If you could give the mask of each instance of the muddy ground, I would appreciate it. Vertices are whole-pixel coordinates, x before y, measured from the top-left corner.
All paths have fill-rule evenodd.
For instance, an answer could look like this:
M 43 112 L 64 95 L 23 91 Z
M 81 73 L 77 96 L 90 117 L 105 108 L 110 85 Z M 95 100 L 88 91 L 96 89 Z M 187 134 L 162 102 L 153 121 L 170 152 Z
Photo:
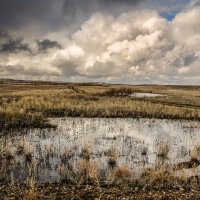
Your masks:
M 189 199 L 196 200 L 200 199 L 200 191 L 191 190 L 187 190 L 183 188 L 180 188 L 176 190 L 146 190 L 135 187 L 128 185 L 109 185 L 105 184 L 100 186 L 98 185 L 84 185 L 76 186 L 64 183 L 60 184 L 55 183 L 53 184 L 47 184 L 38 186 L 33 189 L 29 188 L 25 185 L 8 185 L 0 186 L 0 195 L 1 193 L 0 199 L 5 200 L 15 199 L 33 200 L 37 199 L 42 200 L 60 200 L 64 199 L 75 200 L 81 199 L 88 200 L 96 200 L 100 199 L 102 200 L 107 199 L 112 200 L 127 200 L 131 199 L 142 200 L 158 200 L 156 199 L 164 200 L 168 200 L 179 199 L 184 200 Z

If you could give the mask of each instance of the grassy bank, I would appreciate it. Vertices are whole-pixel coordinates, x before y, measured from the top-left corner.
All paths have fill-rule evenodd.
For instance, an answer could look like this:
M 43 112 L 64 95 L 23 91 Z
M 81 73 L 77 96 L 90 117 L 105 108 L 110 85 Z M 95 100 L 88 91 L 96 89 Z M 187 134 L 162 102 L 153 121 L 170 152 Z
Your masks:
M 36 128 L 49 127 L 48 121 L 48 117 L 104 117 L 106 118 L 113 117 L 126 118 L 124 117 L 137 118 L 141 117 L 156 118 L 179 119 L 200 119 L 200 87 L 190 86 L 156 86 L 151 85 L 141 86 L 119 85 L 91 84 L 62 84 L 39 82 L 0 82 L 0 130 L 31 127 Z M 164 94 L 164 96 L 154 97 L 147 97 L 139 98 L 128 95 L 135 92 L 146 92 Z

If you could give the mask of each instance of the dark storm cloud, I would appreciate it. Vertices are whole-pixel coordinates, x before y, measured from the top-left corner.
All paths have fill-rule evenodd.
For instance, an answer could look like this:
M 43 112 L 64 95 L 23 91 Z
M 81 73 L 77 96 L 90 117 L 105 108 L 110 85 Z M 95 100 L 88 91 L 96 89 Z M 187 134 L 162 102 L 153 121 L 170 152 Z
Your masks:
M 63 16 L 64 14 L 66 20 L 69 24 L 74 21 L 79 22 L 85 21 L 88 18 L 95 12 L 99 12 L 104 11 L 109 12 L 114 14 L 118 14 L 124 11 L 130 10 L 131 9 L 137 4 L 141 2 L 143 2 L 146 0 L 66 0 L 64 1 L 63 10 Z
M 63 26 L 67 22 L 69 26 L 77 22 L 82 21 L 89 17 L 93 13 L 97 11 L 104 11 L 104 10 L 108 11 L 117 10 L 116 6 L 120 5 L 122 8 L 127 5 L 134 5 L 140 2 L 142 2 L 145 0 L 31 0 L 0 0 L 0 27 L 9 29 L 10 28 L 14 29 L 16 28 L 20 28 L 21 26 L 25 26 L 34 22 L 35 23 L 42 24 L 44 29 L 55 29 Z
M 13 38 L 13 37 L 9 35 L 9 33 L 3 30 L 0 30 L 0 53 L 13 53 L 19 51 L 26 51 L 31 52 L 31 50 L 28 44 L 26 43 L 24 43 L 23 38 Z
M 50 15 L 52 15 L 53 5 L 54 7 L 55 1 L 53 0 L 32 0 L 34 1 L 26 0 L 0 0 L 0 26 L 5 27 L 14 27 L 22 25 L 26 25 L 26 23 L 33 21 L 43 21 L 47 20 Z M 55 2 L 58 2 L 63 0 L 59 0 Z
M 74 14 L 74 11 L 79 10 L 87 12 L 88 11 L 96 11 L 100 10 L 105 9 L 105 10 L 110 9 L 110 6 L 114 7 L 118 5 L 119 3 L 123 8 L 123 5 L 129 4 L 127 5 L 134 5 L 138 3 L 145 1 L 143 0 L 65 0 L 64 3 L 64 11 L 66 11 L 65 15 L 66 14 Z
M 31 51 L 28 44 L 24 43 L 23 44 L 23 39 L 14 39 L 12 40 L 11 40 L 5 43 L 0 46 L 0 52 L 5 52 L 12 53 L 18 51 L 26 51 L 31 52 Z
M 63 47 L 56 41 L 52 41 L 48 39 L 43 40 L 37 41 L 36 42 L 38 46 L 38 50 L 41 51 L 46 51 L 46 50 L 54 48 L 60 49 Z

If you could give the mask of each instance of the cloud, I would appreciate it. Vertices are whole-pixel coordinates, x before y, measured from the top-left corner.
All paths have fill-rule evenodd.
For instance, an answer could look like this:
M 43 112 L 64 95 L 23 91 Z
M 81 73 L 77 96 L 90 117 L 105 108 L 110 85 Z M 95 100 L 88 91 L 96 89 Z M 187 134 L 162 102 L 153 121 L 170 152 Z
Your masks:
M 200 17 L 200 7 L 196 7 L 191 10 L 180 13 L 176 16 L 172 23 L 172 33 L 175 40 L 183 44 L 183 43 L 187 43 L 188 46 L 192 45 L 192 48 L 195 43 L 198 47 L 199 46 L 197 42 L 199 42 L 200 24 L 200 20 L 198 20 Z
M 61 74 L 73 77 L 80 76 L 95 80 L 104 80 L 118 82 L 130 82 L 135 83 L 144 81 L 160 83 L 161 82 L 170 83 L 177 83 L 186 81 L 189 82 L 189 77 L 195 80 L 200 74 L 200 69 L 197 67 L 200 63 L 200 48 L 199 44 L 200 40 L 200 26 L 199 22 L 200 14 L 200 8 L 194 8 L 191 10 L 185 11 L 177 15 L 173 21 L 169 22 L 156 12 L 147 10 L 143 11 L 125 13 L 117 17 L 109 14 L 102 13 L 98 13 L 94 15 L 82 25 L 80 30 L 76 32 L 72 35 L 72 45 L 81 51 L 81 55 L 77 57 L 69 56 L 69 48 L 56 52 L 56 56 L 53 63 L 54 66 L 61 70 Z
M 24 77 L 45 79 L 48 77 L 53 80 L 74 81 L 99 81 L 140 84 L 145 83 L 199 84 L 200 76 L 200 21 L 200 7 L 195 6 L 191 9 L 185 10 L 176 15 L 172 21 L 168 21 L 156 11 L 148 10 L 125 12 L 119 15 L 111 14 L 107 12 L 98 12 L 92 15 L 89 19 L 82 23 L 80 29 L 76 31 L 69 37 L 63 37 L 64 33 L 62 33 L 63 43 L 59 40 L 59 34 L 50 37 L 51 34 L 42 36 L 47 39 L 38 40 L 35 47 L 47 53 L 29 54 L 25 51 L 18 50 L 14 53 L 11 53 L 6 55 L 0 54 L 0 76 L 12 76 L 12 72 L 16 66 L 17 73 Z M 1 32 L 2 44 L 9 40 L 4 32 Z M 59 48 L 61 44 L 63 49 Z
M 97 12 L 107 12 L 115 16 L 119 15 L 122 13 L 137 9 L 153 9 L 158 10 L 162 13 L 169 13 L 174 14 L 182 8 L 187 5 L 189 0 L 173 1 L 164 1 L 166 2 L 155 0 L 55 0 L 36 0 L 32 1 L 24 0 L 0 0 L 0 27 L 8 30 L 16 32 L 23 33 L 23 36 L 30 37 L 30 35 L 36 36 L 42 36 L 48 32 L 57 32 L 63 29 L 64 25 L 68 27 L 64 30 L 69 34 L 81 27 L 79 26 L 92 15 Z M 198 0 L 194 0 L 189 7 L 193 6 L 197 4 Z
M 59 33 L 61 32 L 70 37 L 71 34 L 78 29 L 80 29 L 80 26 L 87 20 L 96 12 L 106 12 L 112 14 L 113 16 L 117 16 L 124 12 L 133 11 L 137 9 L 152 9 L 159 10 L 159 12 L 163 12 L 167 15 L 168 12 L 176 13 L 180 8 L 185 6 L 189 0 L 175 1 L 166 1 L 164 2 L 156 0 L 55 0 L 36 0 L 32 1 L 22 0 L 0 0 L 0 28 L 7 30 L 10 32 L 20 35 L 27 41 L 39 39 L 43 38 L 44 35 L 54 33 Z M 46 37 L 50 39 L 52 38 Z
M 74 75 L 81 75 L 81 65 L 84 61 L 85 52 L 79 47 L 75 45 L 74 45 L 70 47 L 69 47 L 64 50 L 62 50 L 55 54 L 53 60 L 53 66 L 56 66 L 59 70 L 61 74 L 61 75 L 65 76 L 70 77 Z
M 0 53 L 13 53 L 19 51 L 24 51 L 31 52 L 31 50 L 28 44 L 23 42 L 23 38 L 14 38 L 8 34 L 9 33 L 3 30 L 0 30 Z
M 56 9 L 56 5 L 63 1 L 61 0 L 57 0 L 56 2 L 58 3 L 54 3 L 55 1 L 53 0 L 36 0 L 32 1 L 22 0 L 1 0 L 0 5 L 0 26 L 6 28 L 12 27 L 16 27 L 26 25 L 31 22 L 38 21 L 44 22 L 44 21 L 48 22 L 47 21 L 54 18 L 51 15 L 55 13 Z
M 30 49 L 28 45 L 28 44 L 23 43 L 23 39 L 17 39 L 15 40 L 11 40 L 6 43 L 2 44 L 0 48 L 0 52 L 8 52 L 12 53 L 18 51 L 30 51 Z
M 63 9 L 63 13 L 66 18 L 67 22 L 76 21 L 80 21 L 81 17 L 82 19 L 86 19 L 94 13 L 96 12 L 100 12 L 104 11 L 114 14 L 118 14 L 126 10 L 126 11 L 132 9 L 138 4 L 147 1 L 145 0 L 98 0 L 65 0 L 64 2 Z
M 49 49 L 54 49 L 52 48 L 61 49 L 62 47 L 63 46 L 56 41 L 54 41 L 47 39 L 43 39 L 45 40 L 40 40 L 36 41 L 38 47 L 38 51 L 40 52 L 43 51 L 47 51 Z
M 77 28 L 82 22 L 88 18 L 97 11 L 101 11 L 106 10 L 110 12 L 114 12 L 119 9 L 123 10 L 131 6 L 135 6 L 138 2 L 142 2 L 145 0 L 123 0 L 125 1 L 117 0 L 107 0 L 109 1 L 101 0 L 40 0 L 28 1 L 26 0 L 0 0 L 0 27 L 10 30 L 14 30 L 23 28 L 26 29 L 30 28 L 30 26 L 38 26 L 37 31 L 41 31 L 41 33 L 48 31 L 57 31 L 58 29 L 62 29 L 63 25 L 67 23 L 68 26 Z

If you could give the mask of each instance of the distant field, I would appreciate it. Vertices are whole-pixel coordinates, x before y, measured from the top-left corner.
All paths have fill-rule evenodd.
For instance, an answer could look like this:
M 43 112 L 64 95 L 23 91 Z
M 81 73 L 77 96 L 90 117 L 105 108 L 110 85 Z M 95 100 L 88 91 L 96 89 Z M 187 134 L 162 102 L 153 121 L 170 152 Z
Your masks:
M 0 82 L 0 130 L 36 127 L 42 128 L 51 126 L 48 122 L 48 117 L 116 117 L 123 118 L 127 117 L 132 118 L 138 118 L 142 117 L 155 118 L 186 119 L 193 119 L 200 120 L 200 86 L 175 86 L 153 85 L 137 85 L 133 86 L 129 85 L 120 85 L 98 84 L 87 83 L 81 84 L 42 82 L 25 82 L 5 80 Z M 142 97 L 140 98 L 129 95 L 135 92 L 143 92 L 163 94 L 165 96 L 151 97 Z

